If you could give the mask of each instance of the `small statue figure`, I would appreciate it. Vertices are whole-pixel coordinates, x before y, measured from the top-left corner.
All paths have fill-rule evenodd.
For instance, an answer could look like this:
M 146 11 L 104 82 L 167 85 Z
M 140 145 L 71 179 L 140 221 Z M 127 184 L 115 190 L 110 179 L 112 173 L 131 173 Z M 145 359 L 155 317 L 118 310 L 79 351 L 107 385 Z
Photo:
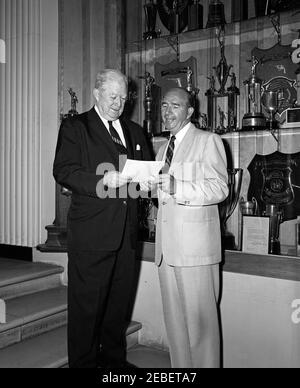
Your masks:
M 225 119 L 226 117 L 224 112 L 219 105 L 218 110 L 220 118 L 220 128 L 221 130 L 225 130 Z
M 231 65 L 228 66 L 227 61 L 225 55 L 225 32 L 223 28 L 220 28 L 217 33 L 217 37 L 219 42 L 221 54 L 221 58 L 219 63 L 217 67 L 214 67 L 220 86 L 220 87 L 219 93 L 221 94 L 225 93 L 225 88 L 230 72 L 230 71 L 233 66 Z
M 216 90 L 215 87 L 215 78 L 213 74 L 211 77 L 207 77 L 210 81 L 210 90 L 213 94 Z
M 225 32 L 224 28 L 221 27 L 216 30 L 217 38 L 219 43 L 221 54 L 222 59 L 224 57 L 225 45 Z
M 230 75 L 231 79 L 231 88 L 234 90 L 236 87 L 236 75 L 233 71 L 232 75 Z
M 207 114 L 203 113 L 200 113 L 201 122 L 200 127 L 202 129 L 207 129 L 208 127 L 208 118 Z
M 151 98 L 152 96 L 151 90 L 155 80 L 154 79 L 149 72 L 146 72 L 145 75 L 145 97 L 147 98 Z
M 192 92 L 193 91 L 192 78 L 193 72 L 191 68 L 189 66 L 187 69 L 187 90 L 188 92 Z
M 236 127 L 236 119 L 234 113 L 234 111 L 233 110 L 229 110 L 228 113 L 229 128 L 235 129 Z
M 251 73 L 254 78 L 256 75 L 256 68 L 259 63 L 258 59 L 254 56 L 253 55 L 252 60 Z
M 75 92 L 74 92 L 72 88 L 69 88 L 68 91 L 71 97 L 71 111 L 70 109 L 69 114 L 73 114 L 74 115 L 78 114 L 77 110 L 76 109 L 76 104 L 78 103 L 78 99 Z
M 191 68 L 189 66 L 187 69 L 187 85 L 186 89 L 191 96 L 195 99 L 198 94 L 199 94 L 200 91 L 201 90 L 193 86 L 192 78 L 193 74 L 193 72 Z
M 144 105 L 145 113 L 144 128 L 148 136 L 151 137 L 153 136 L 153 130 L 152 109 L 152 105 L 153 101 L 152 94 L 152 86 L 155 82 L 155 80 L 151 75 L 149 72 L 145 72 L 145 76 L 141 76 L 138 78 L 146 80 L 145 81 L 145 94 Z
M 227 88 L 228 92 L 233 93 L 235 93 L 239 95 L 240 92 L 238 88 L 237 87 L 237 78 L 235 73 L 233 71 L 231 75 L 228 76 L 231 78 L 231 85 Z

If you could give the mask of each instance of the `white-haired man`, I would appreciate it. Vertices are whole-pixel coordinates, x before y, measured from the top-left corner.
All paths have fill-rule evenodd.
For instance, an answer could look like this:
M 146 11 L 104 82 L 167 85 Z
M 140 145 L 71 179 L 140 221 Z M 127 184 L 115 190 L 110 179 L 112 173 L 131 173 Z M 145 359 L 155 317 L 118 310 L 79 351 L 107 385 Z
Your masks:
M 136 257 L 135 253 L 137 237 L 137 200 L 120 194 L 124 188 L 128 188 L 129 180 L 121 175 L 120 160 L 128 158 L 139 160 L 151 160 L 151 155 L 142 128 L 125 118 L 121 118 L 127 97 L 127 79 L 120 71 L 107 69 L 98 74 L 94 90 L 95 106 L 89 111 L 63 122 L 60 129 L 53 171 L 56 181 L 72 191 L 72 200 L 68 216 L 68 342 L 69 364 L 71 368 L 95 368 L 99 362 L 102 367 L 128 367 L 126 360 L 126 342 L 127 314 L 133 292 Z

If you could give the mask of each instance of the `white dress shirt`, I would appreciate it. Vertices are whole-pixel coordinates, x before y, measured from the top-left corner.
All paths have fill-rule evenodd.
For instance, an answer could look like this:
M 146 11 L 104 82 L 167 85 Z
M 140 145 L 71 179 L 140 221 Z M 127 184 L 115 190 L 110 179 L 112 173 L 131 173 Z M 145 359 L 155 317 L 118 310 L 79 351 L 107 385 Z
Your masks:
M 190 128 L 191 123 L 190 122 L 185 126 L 175 135 L 176 137 L 176 139 L 174 145 L 174 151 L 172 160 L 174 160 L 174 157 L 180 145 L 187 133 Z M 161 190 L 158 191 L 159 194 L 158 194 L 161 201 L 168 200 L 171 196 L 171 195 Z M 166 148 L 164 153 L 163 160 L 166 160 L 166 156 L 169 144 L 171 140 L 172 135 L 172 133 L 168 144 Z M 172 166 L 172 161 L 171 164 Z
M 117 120 L 112 122 L 113 126 L 116 130 L 120 137 L 124 146 L 126 147 L 126 142 L 122 127 L 120 121 L 121 120 Z M 94 107 L 97 113 L 110 134 L 108 120 L 104 119 L 101 115 L 97 106 L 95 105 Z
M 176 135 L 176 139 L 174 144 L 174 148 L 173 159 L 179 147 L 179 146 L 183 140 L 189 129 L 191 124 L 190 122 L 180 130 Z M 166 159 L 166 155 L 169 144 L 171 140 L 172 135 L 172 133 L 167 147 L 166 148 L 164 155 L 164 160 Z

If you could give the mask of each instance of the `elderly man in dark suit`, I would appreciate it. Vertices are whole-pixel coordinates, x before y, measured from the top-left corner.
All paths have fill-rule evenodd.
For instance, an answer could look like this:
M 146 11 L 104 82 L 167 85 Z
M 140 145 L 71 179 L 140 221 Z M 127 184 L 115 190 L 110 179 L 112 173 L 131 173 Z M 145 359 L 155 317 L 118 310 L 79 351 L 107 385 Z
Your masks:
M 121 118 L 127 97 L 127 78 L 117 70 L 107 69 L 98 74 L 94 90 L 95 106 L 89 111 L 63 122 L 60 129 L 54 164 L 54 176 L 57 182 L 72 191 L 72 200 L 68 216 L 68 320 L 68 342 L 69 362 L 70 368 L 94 368 L 99 365 L 106 367 L 127 367 L 126 356 L 126 334 L 127 323 L 126 318 L 133 290 L 136 258 L 137 224 L 137 200 L 123 193 L 133 184 L 120 173 L 124 159 L 151 160 L 151 154 L 142 128 L 129 120 Z

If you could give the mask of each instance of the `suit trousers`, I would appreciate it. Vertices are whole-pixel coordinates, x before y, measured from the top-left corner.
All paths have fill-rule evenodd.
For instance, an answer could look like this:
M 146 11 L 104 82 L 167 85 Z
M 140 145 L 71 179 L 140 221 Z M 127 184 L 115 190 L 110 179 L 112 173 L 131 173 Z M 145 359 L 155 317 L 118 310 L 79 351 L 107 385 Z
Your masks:
M 171 360 L 172 368 L 220 368 L 220 332 L 218 306 L 220 283 L 219 265 L 188 267 L 171 267 L 163 260 L 159 270 L 159 276 L 162 296 L 164 316 L 169 345 Z
M 68 275 L 68 346 L 69 364 L 70 368 L 96 368 L 100 347 L 101 349 L 101 356 L 109 365 L 116 365 L 125 361 L 126 357 L 126 333 L 129 319 L 128 312 L 134 293 L 136 261 L 136 254 L 131 242 L 130 224 L 128 215 L 121 248 L 116 252 L 69 252 Z

